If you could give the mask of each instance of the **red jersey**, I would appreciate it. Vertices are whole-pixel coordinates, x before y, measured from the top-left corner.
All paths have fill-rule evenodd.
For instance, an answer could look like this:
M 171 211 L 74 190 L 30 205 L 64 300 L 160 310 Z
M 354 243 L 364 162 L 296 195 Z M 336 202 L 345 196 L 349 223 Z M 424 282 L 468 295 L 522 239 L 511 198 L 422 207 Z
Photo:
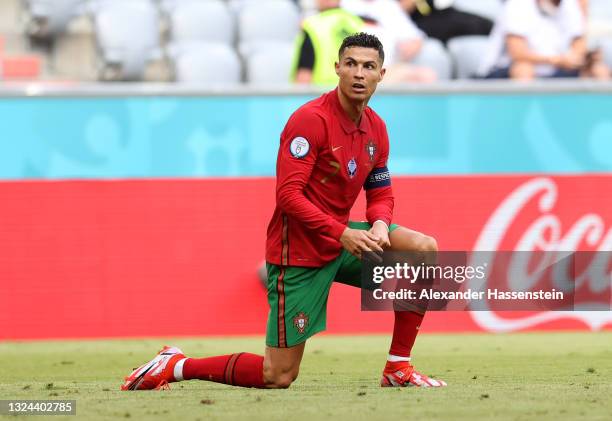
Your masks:
M 389 225 L 392 219 L 393 199 L 389 174 L 386 166 L 389 152 L 389 143 L 385 123 L 369 106 L 364 109 L 359 126 L 352 121 L 341 106 L 336 89 L 300 107 L 289 119 L 281 135 L 276 170 L 276 207 L 267 230 L 266 259 L 269 263 L 288 266 L 321 267 L 338 256 L 342 248 L 339 239 L 347 226 L 350 211 L 362 188 L 366 189 L 367 209 L 366 216 L 369 223 L 381 220 Z

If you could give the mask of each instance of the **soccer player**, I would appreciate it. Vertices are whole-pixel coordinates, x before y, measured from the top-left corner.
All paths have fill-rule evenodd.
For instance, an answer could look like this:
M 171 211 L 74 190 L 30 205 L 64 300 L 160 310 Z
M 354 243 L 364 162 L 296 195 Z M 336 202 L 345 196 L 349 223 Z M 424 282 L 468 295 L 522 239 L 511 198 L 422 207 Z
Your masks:
M 276 207 L 267 231 L 268 300 L 270 307 L 267 326 L 265 357 L 244 352 L 206 358 L 188 358 L 176 347 L 164 347 L 154 359 L 134 370 L 125 380 L 121 390 L 160 389 L 175 381 L 198 379 L 245 387 L 268 388 L 288 388 L 297 377 L 307 338 L 325 329 L 328 292 L 334 280 L 356 286 L 360 286 L 361 258 L 363 252 L 389 250 L 418 252 L 425 256 L 435 255 L 437 244 L 433 238 L 391 223 L 394 202 L 388 168 L 389 143 L 385 123 L 367 104 L 385 73 L 383 48 L 376 36 L 360 33 L 345 38 L 339 50 L 339 61 L 334 66 L 340 81 L 336 89 L 302 106 L 291 116 L 282 133 L 277 162 Z M 410 311 L 396 311 L 391 347 L 382 375 L 381 386 L 404 386 L 435 387 L 446 386 L 445 382 L 418 373 L 411 364 L 410 354 L 424 314 Z M 348 222 L 349 212 L 362 188 L 366 189 L 367 223 Z

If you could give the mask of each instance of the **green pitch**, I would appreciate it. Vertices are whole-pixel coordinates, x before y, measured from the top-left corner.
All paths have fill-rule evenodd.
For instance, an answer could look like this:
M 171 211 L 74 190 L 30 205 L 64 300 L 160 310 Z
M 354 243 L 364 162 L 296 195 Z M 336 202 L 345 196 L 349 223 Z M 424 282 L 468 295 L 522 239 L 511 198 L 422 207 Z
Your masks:
M 413 354 L 415 365 L 423 372 L 446 380 L 450 384 L 446 389 L 380 388 L 378 382 L 386 355 L 389 339 L 382 336 L 318 336 L 309 342 L 298 381 L 288 390 L 271 391 L 235 388 L 213 383 L 194 381 L 172 384 L 172 390 L 160 392 L 119 392 L 119 384 L 132 368 L 150 359 L 165 343 L 179 346 L 190 356 L 206 356 L 243 351 L 260 353 L 263 345 L 263 338 L 90 341 L 0 343 L 0 399 L 77 399 L 77 417 L 90 420 L 116 418 L 202 420 L 227 418 L 296 420 L 326 418 L 440 420 L 610 420 L 612 416 L 612 332 L 604 333 L 521 334 L 503 335 L 421 335 Z

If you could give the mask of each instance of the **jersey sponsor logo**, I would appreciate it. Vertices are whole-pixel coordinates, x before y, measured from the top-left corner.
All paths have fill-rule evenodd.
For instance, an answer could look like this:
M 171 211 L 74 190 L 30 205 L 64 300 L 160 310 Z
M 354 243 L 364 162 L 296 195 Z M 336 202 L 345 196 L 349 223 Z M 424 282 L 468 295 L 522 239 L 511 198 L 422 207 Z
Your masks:
M 369 156 L 370 162 L 373 162 L 377 149 L 376 145 L 372 139 L 370 139 L 366 145 L 366 152 L 367 152 Z
M 310 147 L 308 140 L 303 137 L 296 137 L 291 141 L 290 146 L 290 151 L 293 157 L 298 158 L 303 158 L 308 154 Z
M 390 174 L 388 169 L 385 165 L 385 167 L 376 168 L 371 171 L 364 184 L 364 189 L 368 190 L 374 188 L 390 186 L 391 184 Z
M 339 145 L 341 146 L 332 146 L 332 152 L 334 152 L 343 147 L 343 145 Z
M 309 321 L 309 317 L 304 313 L 300 312 L 294 317 L 293 322 L 294 326 L 297 330 L 299 335 L 304 333 Z
M 355 175 L 357 171 L 357 163 L 354 157 L 350 159 L 347 165 L 348 174 L 350 178 L 353 178 Z

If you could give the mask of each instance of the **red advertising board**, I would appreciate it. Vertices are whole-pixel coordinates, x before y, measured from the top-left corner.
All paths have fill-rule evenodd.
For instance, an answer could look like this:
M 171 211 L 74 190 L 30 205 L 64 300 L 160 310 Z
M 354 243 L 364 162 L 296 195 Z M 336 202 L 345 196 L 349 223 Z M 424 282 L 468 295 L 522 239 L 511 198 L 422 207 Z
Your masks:
M 270 178 L 249 179 L 153 180 L 39 182 L 0 182 L 0 339 L 197 335 L 263 334 L 267 315 L 266 295 L 256 273 L 264 254 L 265 229 L 274 204 L 274 180 Z M 542 245 L 568 250 L 612 250 L 612 175 L 581 176 L 511 176 L 403 177 L 393 179 L 396 199 L 395 222 L 435 236 L 442 250 L 523 250 Z M 610 312 L 543 313 L 441 312 L 428 314 L 423 330 L 431 332 L 499 331 L 546 329 L 599 329 L 612 326 Z M 328 333 L 389 333 L 393 315 L 360 311 L 360 291 L 339 284 L 332 289 L 328 313 Z M 362 198 L 355 208 L 354 219 L 362 219 L 364 204 Z

